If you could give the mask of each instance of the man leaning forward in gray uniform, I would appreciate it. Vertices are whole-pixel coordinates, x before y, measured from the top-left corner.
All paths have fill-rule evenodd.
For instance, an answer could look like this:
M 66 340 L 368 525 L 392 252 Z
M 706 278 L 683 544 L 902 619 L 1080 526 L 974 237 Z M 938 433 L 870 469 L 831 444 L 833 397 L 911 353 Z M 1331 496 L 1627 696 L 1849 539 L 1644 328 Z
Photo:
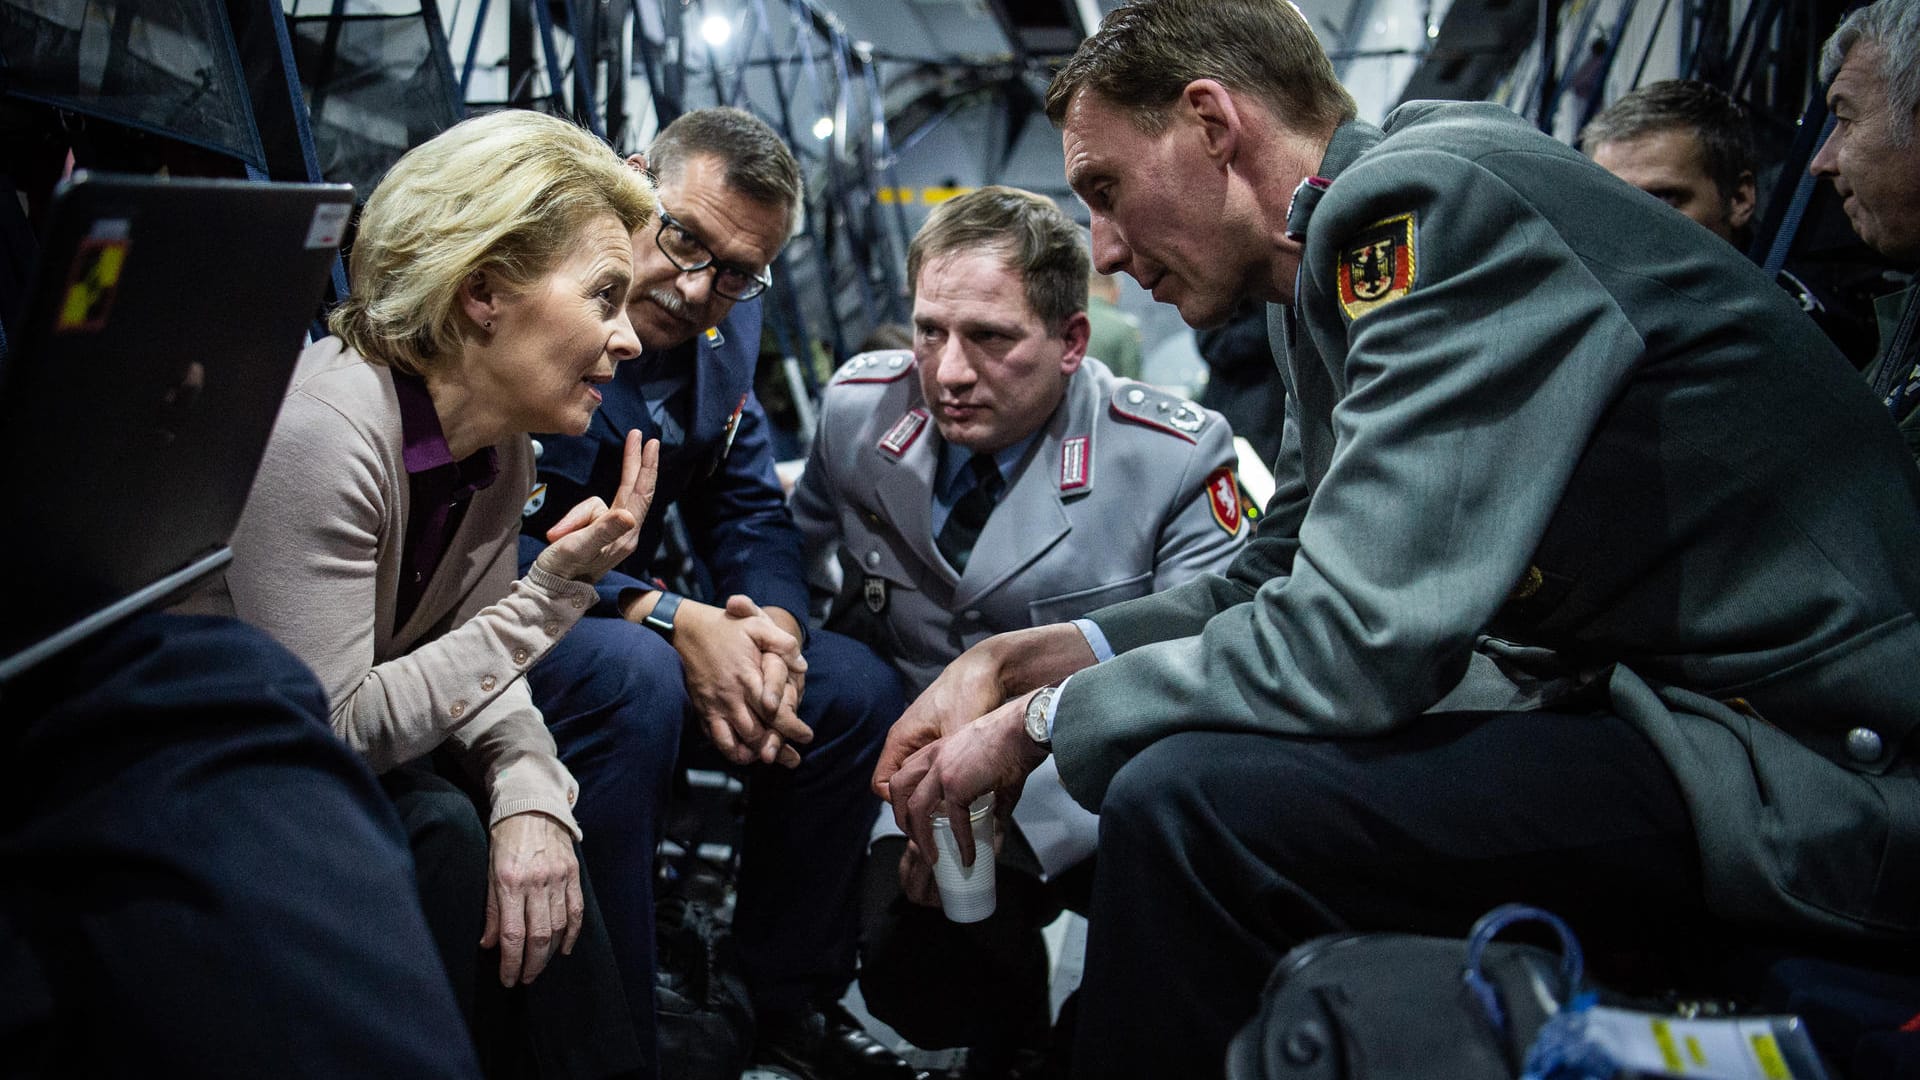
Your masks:
M 914 349 L 863 354 L 840 368 L 824 396 L 819 431 L 792 507 L 814 558 L 841 564 L 845 581 L 828 624 L 866 640 L 901 669 L 912 691 L 921 691 L 963 650 L 993 633 L 1068 619 L 1226 568 L 1251 529 L 1240 506 L 1230 429 L 1217 414 L 1111 372 L 1087 352 L 1087 254 L 1080 230 L 1050 199 L 1007 187 L 986 187 L 939 205 L 908 248 L 908 279 L 913 290 Z M 871 1012 L 922 1047 L 969 1046 L 969 1076 L 1009 1076 L 1046 1048 L 1049 1021 L 1046 953 L 1039 931 L 1067 903 L 1083 907 L 1095 819 L 1065 796 L 1050 766 L 1030 777 L 1000 857 L 999 908 L 983 924 L 950 924 L 936 906 L 928 862 L 898 839 L 878 843 L 868 873 L 874 884 L 860 983 Z
M 1361 122 L 1306 21 L 1284 0 L 1164 0 L 1115 10 L 1053 81 L 1047 107 L 1062 129 L 1068 182 L 1090 207 L 1095 266 L 1128 272 L 1196 327 L 1219 323 L 1243 296 L 1267 300 L 1290 410 L 1274 500 L 1228 572 L 1092 613 L 1089 621 L 996 635 L 953 663 L 895 725 L 875 776 L 909 835 L 929 843 L 931 812 L 995 789 L 1007 800 L 1050 750 L 1067 791 L 1102 818 L 1074 1067 L 1080 1077 L 1218 1076 L 1223 1050 L 1287 947 L 1339 928 L 1461 934 L 1487 908 L 1517 900 L 1556 910 L 1596 947 L 1782 936 L 1911 943 L 1920 925 L 1920 787 L 1909 738 L 1920 717 L 1920 481 L 1883 406 L 1786 295 L 1728 245 L 1701 243 L 1698 227 L 1496 105 L 1412 102 L 1377 127 Z

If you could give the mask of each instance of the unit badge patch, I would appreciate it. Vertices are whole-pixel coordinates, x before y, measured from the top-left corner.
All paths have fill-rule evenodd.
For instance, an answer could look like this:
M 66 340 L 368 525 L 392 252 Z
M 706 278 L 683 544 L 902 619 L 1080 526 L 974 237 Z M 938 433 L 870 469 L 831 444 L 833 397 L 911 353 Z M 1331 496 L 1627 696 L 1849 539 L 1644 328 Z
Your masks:
M 1336 285 L 1342 308 L 1350 322 L 1382 306 L 1407 295 L 1415 283 L 1417 264 L 1414 217 L 1409 213 L 1378 222 L 1359 233 L 1344 246 L 1339 257 Z
M 1243 519 L 1238 483 L 1230 467 L 1222 466 L 1208 475 L 1205 485 L 1209 508 L 1216 523 L 1229 535 L 1238 535 Z

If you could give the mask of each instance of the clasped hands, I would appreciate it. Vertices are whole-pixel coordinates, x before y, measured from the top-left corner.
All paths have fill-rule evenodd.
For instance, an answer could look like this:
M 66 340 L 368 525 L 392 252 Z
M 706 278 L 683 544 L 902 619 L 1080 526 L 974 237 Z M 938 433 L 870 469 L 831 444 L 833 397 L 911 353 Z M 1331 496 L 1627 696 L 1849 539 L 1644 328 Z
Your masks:
M 795 746 L 810 743 L 813 731 L 796 715 L 803 695 L 807 663 L 801 653 L 799 625 L 790 614 L 777 607 L 762 607 L 746 596 L 735 594 L 721 607 L 684 601 L 675 617 L 674 646 L 681 657 L 689 697 L 712 744 L 731 762 L 740 766 L 757 761 L 792 768 L 801 762 Z

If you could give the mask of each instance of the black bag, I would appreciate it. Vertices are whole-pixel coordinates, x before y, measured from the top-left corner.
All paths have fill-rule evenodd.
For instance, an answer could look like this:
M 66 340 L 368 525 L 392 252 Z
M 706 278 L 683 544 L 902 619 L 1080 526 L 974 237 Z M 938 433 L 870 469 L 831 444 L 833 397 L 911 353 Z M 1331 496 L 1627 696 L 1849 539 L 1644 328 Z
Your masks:
M 749 1064 L 754 1040 L 754 1018 L 745 981 L 738 971 L 731 944 L 730 927 L 710 901 L 680 894 L 657 901 L 655 911 L 658 953 L 655 998 L 661 1061 L 660 1075 L 678 1080 L 736 1080 Z
M 1230 1044 L 1227 1065 L 1228 1080 L 1507 1080 L 1518 1075 L 1532 1040 L 1559 1003 L 1568 999 L 1581 979 L 1578 947 L 1557 920 L 1545 915 L 1561 933 L 1568 951 L 1563 957 L 1528 945 L 1487 943 L 1506 922 L 1489 925 L 1502 912 L 1508 921 L 1544 916 L 1529 909 L 1502 909 L 1482 920 L 1470 941 L 1381 933 L 1317 938 L 1293 950 L 1275 967 L 1255 1016 Z

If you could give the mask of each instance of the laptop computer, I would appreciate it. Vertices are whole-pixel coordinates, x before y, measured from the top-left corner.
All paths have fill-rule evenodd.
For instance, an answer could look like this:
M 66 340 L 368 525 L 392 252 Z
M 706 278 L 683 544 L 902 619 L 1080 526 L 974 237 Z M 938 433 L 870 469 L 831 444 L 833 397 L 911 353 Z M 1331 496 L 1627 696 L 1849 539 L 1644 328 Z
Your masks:
M 0 624 L 0 684 L 111 624 L 176 597 L 227 563 L 227 549 L 354 204 L 350 186 L 140 177 L 81 173 L 56 196 L 31 292 L 0 370 L 0 460 L 6 471 L 6 520 L 0 524 L 0 567 L 10 601 Z

